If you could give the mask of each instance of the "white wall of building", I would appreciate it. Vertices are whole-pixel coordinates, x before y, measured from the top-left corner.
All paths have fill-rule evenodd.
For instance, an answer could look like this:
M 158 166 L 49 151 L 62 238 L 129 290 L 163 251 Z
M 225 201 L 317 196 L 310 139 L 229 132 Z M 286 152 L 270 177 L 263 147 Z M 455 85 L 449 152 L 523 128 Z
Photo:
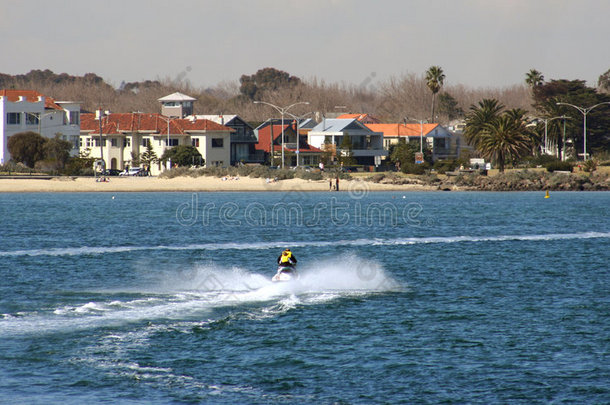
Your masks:
M 64 109 L 60 110 L 50 109 L 45 109 L 45 96 L 40 96 L 39 100 L 31 102 L 24 97 L 15 102 L 9 101 L 6 97 L 0 96 L 0 164 L 6 163 L 11 160 L 7 145 L 9 137 L 20 132 L 30 131 L 40 133 L 43 137 L 52 138 L 57 134 L 61 135 L 63 139 L 72 142 L 74 147 L 71 153 L 74 155 L 78 153 L 78 138 L 80 131 L 80 104 L 75 102 L 58 102 Z M 18 115 L 18 123 L 9 123 L 9 113 L 12 118 Z M 70 123 L 71 111 L 74 122 Z

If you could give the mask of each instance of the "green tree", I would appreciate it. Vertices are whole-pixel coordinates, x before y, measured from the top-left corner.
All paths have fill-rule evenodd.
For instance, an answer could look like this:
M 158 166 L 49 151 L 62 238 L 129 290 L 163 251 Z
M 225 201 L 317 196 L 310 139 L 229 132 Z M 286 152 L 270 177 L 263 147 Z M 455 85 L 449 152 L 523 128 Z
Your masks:
M 64 174 L 69 175 L 93 175 L 93 165 L 96 159 L 91 157 L 90 158 L 91 149 L 86 149 L 80 152 L 78 157 L 71 157 L 68 161 L 64 170 Z
M 573 140 L 573 146 L 576 151 L 583 152 L 583 115 L 575 108 L 568 106 L 557 106 L 557 102 L 567 103 L 586 108 L 601 103 L 610 101 L 610 94 L 600 93 L 594 88 L 588 87 L 584 80 L 552 80 L 534 88 L 534 106 L 538 115 L 548 117 L 565 115 L 572 119 L 566 120 L 566 137 Z M 610 126 L 610 105 L 601 105 L 587 114 L 587 147 L 591 150 L 606 151 L 610 150 L 610 135 L 607 130 Z
M 530 71 L 526 73 L 526 77 L 525 81 L 528 86 L 532 88 L 534 88 L 543 84 L 544 82 L 544 77 L 541 72 L 540 72 L 535 69 L 530 69 Z
M 254 75 L 242 75 L 240 79 L 240 94 L 250 100 L 260 99 L 264 92 L 276 90 L 283 87 L 287 87 L 297 85 L 301 83 L 301 81 L 298 77 L 292 76 L 288 73 L 277 69 L 268 67 L 263 69 L 258 70 Z
M 493 162 L 497 165 L 500 172 L 504 171 L 506 163 L 522 158 L 529 153 L 531 138 L 524 124 L 509 113 L 505 113 L 484 125 L 484 130 L 480 135 L 480 139 L 477 143 L 477 149 L 481 156 Z
M 46 159 L 55 161 L 57 164 L 57 168 L 64 168 L 66 163 L 70 156 L 70 152 L 73 146 L 71 142 L 61 139 L 61 134 L 56 134 L 54 138 L 50 139 L 46 139 L 43 147 L 44 153 Z
M 166 162 L 168 159 L 171 160 L 172 164 L 176 164 L 179 166 L 190 166 L 194 163 L 199 163 L 201 160 L 203 163 L 202 156 L 198 150 L 194 146 L 186 145 L 180 145 L 171 148 L 165 151 L 161 158 L 161 161 Z
M 428 87 L 432 93 L 432 97 L 431 118 L 430 122 L 436 122 L 435 117 L 435 107 L 436 95 L 440 90 L 444 83 L 445 76 L 441 67 L 439 66 L 431 66 L 426 72 L 425 78 Z
M 145 165 L 149 169 L 152 164 L 158 162 L 159 160 L 158 156 L 157 155 L 154 151 L 150 143 L 148 143 L 146 150 L 141 154 L 140 159 L 139 158 L 141 164 Z
M 497 99 L 484 99 L 478 103 L 478 106 L 472 105 L 465 119 L 466 124 L 464 132 L 464 135 L 468 143 L 476 148 L 478 143 L 481 138 L 481 134 L 486 131 L 486 125 L 492 122 L 497 118 L 504 107 Z
M 598 88 L 603 91 L 610 91 L 610 69 L 606 71 L 606 72 L 599 76 L 598 81 Z
M 36 162 L 43 159 L 45 154 L 44 147 L 46 139 L 39 134 L 31 131 L 18 133 L 8 138 L 8 142 L 7 146 L 12 159 L 18 162 L 22 162 L 27 166 L 33 168 Z
M 451 120 L 455 119 L 464 115 L 464 111 L 459 107 L 458 102 L 452 95 L 446 92 L 442 92 L 444 93 L 439 94 L 438 99 L 439 104 L 438 109 L 439 113 L 447 116 Z

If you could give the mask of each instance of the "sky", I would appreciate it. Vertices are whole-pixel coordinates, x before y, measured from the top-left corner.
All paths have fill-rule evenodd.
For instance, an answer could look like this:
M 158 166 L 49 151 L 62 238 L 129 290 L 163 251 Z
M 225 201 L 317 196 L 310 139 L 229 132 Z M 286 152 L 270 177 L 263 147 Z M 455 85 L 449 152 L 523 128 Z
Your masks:
M 523 83 L 527 71 L 537 69 L 547 79 L 580 79 L 595 87 L 599 76 L 610 69 L 610 0 L 267 0 L 198 0 L 182 0 L 26 1 L 0 0 L 0 73 L 22 74 L 34 69 L 49 69 L 55 72 L 76 75 L 96 73 L 115 86 L 124 82 L 170 78 L 188 80 L 194 87 L 212 87 L 222 82 L 236 82 L 242 74 L 252 74 L 263 67 L 273 67 L 305 79 L 316 78 L 325 82 L 372 86 L 390 77 L 399 77 L 404 74 L 423 74 L 431 65 L 441 66 L 446 76 L 445 84 L 480 88 L 509 86 Z

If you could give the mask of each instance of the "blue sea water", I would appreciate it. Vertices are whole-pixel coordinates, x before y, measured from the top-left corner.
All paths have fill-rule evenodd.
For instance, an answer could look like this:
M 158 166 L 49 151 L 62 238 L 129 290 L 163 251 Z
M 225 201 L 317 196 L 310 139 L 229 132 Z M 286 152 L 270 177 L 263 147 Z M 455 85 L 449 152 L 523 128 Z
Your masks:
M 370 193 L 365 189 L 341 193 L 132 193 L 0 194 L 0 403 L 127 403 L 300 404 L 441 403 L 540 403 L 595 404 L 610 403 L 610 193 L 551 193 L 549 200 L 541 193 Z M 271 284 L 275 260 L 284 247 L 291 247 L 299 261 L 300 279 L 295 283 Z

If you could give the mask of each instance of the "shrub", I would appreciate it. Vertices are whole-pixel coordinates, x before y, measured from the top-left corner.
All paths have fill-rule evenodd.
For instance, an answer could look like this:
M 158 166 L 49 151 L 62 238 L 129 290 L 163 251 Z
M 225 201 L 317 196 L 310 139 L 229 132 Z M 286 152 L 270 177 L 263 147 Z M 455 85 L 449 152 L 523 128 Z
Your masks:
M 573 165 L 569 162 L 565 162 L 558 160 L 554 160 L 550 162 L 544 165 L 544 166 L 548 172 L 561 171 L 567 171 L 572 172 L 573 168 Z
M 459 167 L 459 165 L 456 161 L 452 159 L 447 159 L 449 160 L 439 160 L 434 163 L 433 167 L 437 172 L 441 174 L 445 174 L 447 171 L 451 171 L 455 169 L 457 167 Z
M 403 173 L 420 175 L 425 174 L 426 170 L 430 170 L 430 165 L 427 161 L 422 164 L 409 163 L 404 165 L 403 165 L 401 170 Z
M 306 180 L 322 180 L 323 178 L 322 174 L 318 172 L 297 171 L 296 172 L 296 177 Z
M 598 164 L 597 160 L 593 159 L 588 159 L 590 160 L 585 161 L 583 165 L 583 167 L 584 171 L 590 173 L 594 172 L 597 168 Z

